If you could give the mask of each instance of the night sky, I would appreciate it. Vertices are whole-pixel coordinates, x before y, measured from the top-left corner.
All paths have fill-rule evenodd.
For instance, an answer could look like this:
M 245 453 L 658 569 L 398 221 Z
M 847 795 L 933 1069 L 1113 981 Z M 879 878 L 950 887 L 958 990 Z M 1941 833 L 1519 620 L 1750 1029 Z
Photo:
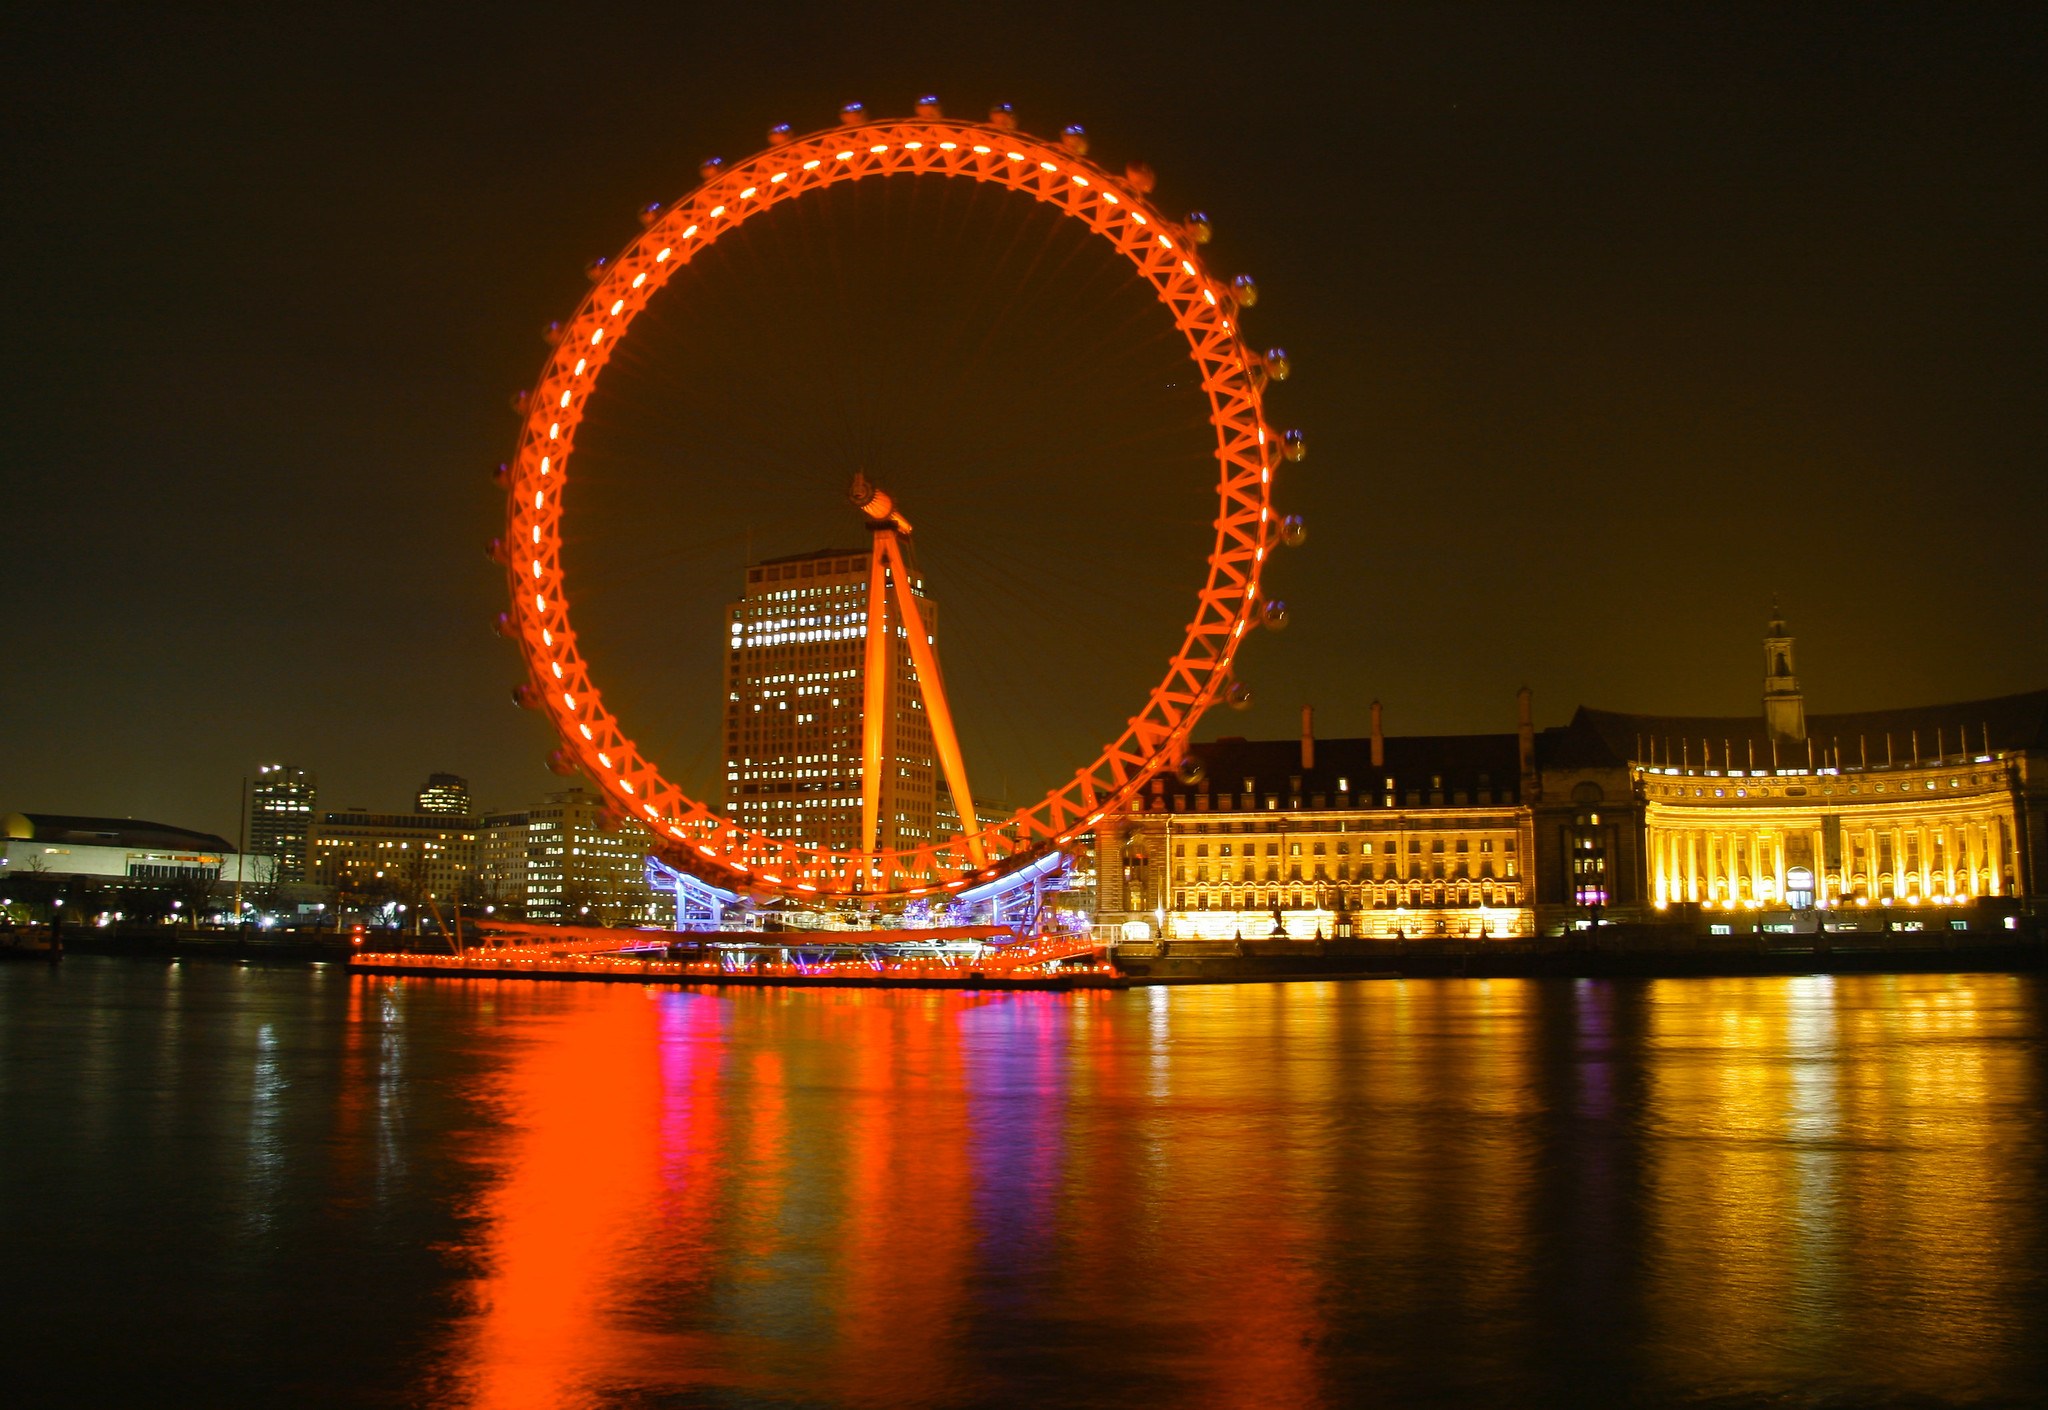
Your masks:
M 1295 619 L 1241 658 L 1259 705 L 1206 721 L 1204 733 L 1289 734 L 1309 701 L 1326 736 L 1363 732 L 1376 695 L 1394 733 L 1512 729 L 1515 687 L 1531 685 L 1542 724 L 1581 704 L 1703 714 L 1756 709 L 1762 626 L 1775 594 L 1797 630 L 1810 709 L 1882 708 L 2048 686 L 2042 443 L 2048 438 L 2048 11 L 2039 6 L 803 6 L 43 6 L 6 22 L 5 281 L 10 427 L 0 457 L 0 809 L 132 815 L 233 834 L 239 778 L 268 758 L 316 769 L 325 806 L 403 807 L 429 770 L 466 773 L 481 803 L 518 806 L 551 786 L 546 725 L 507 703 L 521 663 L 489 630 L 504 580 L 481 553 L 501 514 L 488 471 L 514 444 L 508 395 L 531 383 L 547 350 L 536 334 L 584 296 L 583 264 L 637 235 L 636 207 L 688 191 L 703 156 L 751 154 L 773 122 L 823 128 L 848 98 L 895 116 L 932 90 L 961 118 L 1008 99 L 1035 134 L 1083 122 L 1104 165 L 1151 161 L 1163 210 L 1213 215 L 1215 272 L 1258 276 L 1255 341 L 1286 345 L 1298 369 L 1269 405 L 1311 443 L 1282 492 L 1312 531 L 1271 580 Z M 567 564 L 593 659 L 627 724 L 683 777 L 708 777 L 717 694 L 715 624 L 746 557 L 862 540 L 834 498 L 853 468 L 891 466 L 914 495 L 977 780 L 1010 790 L 1081 762 L 1155 679 L 1196 581 L 1210 468 L 1199 406 L 1176 395 L 1172 333 L 1101 252 L 991 192 L 948 197 L 863 186 L 853 198 L 757 232 L 663 297 L 597 395 Z

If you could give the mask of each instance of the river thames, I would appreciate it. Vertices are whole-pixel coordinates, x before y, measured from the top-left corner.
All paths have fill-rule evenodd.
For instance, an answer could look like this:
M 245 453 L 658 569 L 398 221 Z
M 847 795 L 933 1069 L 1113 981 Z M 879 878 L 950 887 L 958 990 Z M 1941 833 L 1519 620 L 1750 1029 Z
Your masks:
M 1649 981 L 1384 981 L 1009 995 L 643 989 L 630 986 L 352 977 L 341 969 L 74 959 L 0 968 L 0 1252 L 8 1303 L 7 1403 L 496 1406 L 2018 1405 L 2048 1402 L 2048 993 L 2039 977 L 1990 974 Z

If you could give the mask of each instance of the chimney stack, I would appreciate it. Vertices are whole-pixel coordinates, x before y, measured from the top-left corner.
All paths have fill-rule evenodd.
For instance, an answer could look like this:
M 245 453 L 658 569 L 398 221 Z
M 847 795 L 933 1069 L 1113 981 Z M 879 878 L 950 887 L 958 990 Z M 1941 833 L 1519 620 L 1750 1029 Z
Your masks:
M 1301 721 L 1300 762 L 1304 774 L 1315 768 L 1315 743 L 1313 725 L 1313 705 L 1305 705 L 1302 709 Z
M 1370 756 L 1373 767 L 1377 769 L 1385 767 L 1385 755 L 1382 706 L 1380 701 L 1376 699 L 1371 704 L 1371 745 Z
M 1534 798 L 1536 774 L 1531 697 L 1531 690 L 1524 685 L 1517 693 L 1518 720 L 1518 751 L 1525 801 Z

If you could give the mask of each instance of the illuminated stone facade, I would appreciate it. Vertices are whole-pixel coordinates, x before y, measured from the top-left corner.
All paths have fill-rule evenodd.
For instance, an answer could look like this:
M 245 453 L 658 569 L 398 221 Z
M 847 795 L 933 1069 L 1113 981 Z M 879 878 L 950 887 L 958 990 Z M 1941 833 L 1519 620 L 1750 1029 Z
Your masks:
M 1886 926 L 1920 929 L 1943 907 L 1974 907 L 1957 925 L 1986 924 L 2033 896 L 2048 858 L 2048 691 L 1914 709 L 1831 715 L 1806 713 L 1790 631 L 1774 620 L 1765 643 L 1763 708 L 1756 717 L 1668 717 L 1579 709 L 1568 726 L 1534 731 L 1525 691 L 1516 734 L 1315 740 L 1262 742 L 1228 739 L 1193 747 L 1188 769 L 1156 781 L 1122 826 L 1100 837 L 1099 916 L 1181 939 L 1506 937 L 1605 923 L 1670 922 L 1711 929 L 1820 925 L 1817 917 L 1850 909 Z
M 1765 719 L 1672 718 L 1583 711 L 1577 725 L 1598 735 L 1626 764 L 1647 840 L 1646 890 L 1655 909 L 1757 910 L 1950 905 L 2031 895 L 2038 872 L 2048 744 L 2048 691 L 1917 709 L 1809 716 L 1802 706 L 1790 634 L 1776 621 L 1766 644 Z
M 1156 781 L 1122 827 L 1099 837 L 1097 885 L 1101 918 L 1162 927 L 1168 937 L 1226 940 L 1528 936 L 1536 926 L 1526 868 L 1532 852 L 1531 814 L 1523 802 L 1522 756 L 1526 741 L 1515 735 L 1387 737 L 1317 741 L 1305 725 L 1301 740 L 1269 742 L 1226 739 L 1194 747 L 1194 767 Z
M 1707 769 L 1682 774 L 1638 764 L 1644 790 L 1654 905 L 1697 904 L 1720 908 L 1941 903 L 2021 894 L 2024 889 L 2017 851 L 2019 820 L 2011 759 L 1966 750 L 1897 765 L 1881 774 L 1829 768 L 1755 771 L 1733 776 Z

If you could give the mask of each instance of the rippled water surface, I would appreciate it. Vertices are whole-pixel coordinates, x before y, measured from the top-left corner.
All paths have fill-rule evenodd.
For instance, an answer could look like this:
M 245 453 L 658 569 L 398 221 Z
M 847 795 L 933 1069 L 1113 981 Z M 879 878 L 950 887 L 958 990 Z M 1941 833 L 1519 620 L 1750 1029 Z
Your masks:
M 712 994 L 603 985 L 357 978 L 336 970 L 78 959 L 0 968 L 0 1284 L 7 1296 L 6 1403 L 281 1405 L 1890 1405 L 2048 1403 L 2048 1008 L 2039 978 L 1992 975 L 1615 982 L 1403 981 L 1009 996 L 811 992 Z

